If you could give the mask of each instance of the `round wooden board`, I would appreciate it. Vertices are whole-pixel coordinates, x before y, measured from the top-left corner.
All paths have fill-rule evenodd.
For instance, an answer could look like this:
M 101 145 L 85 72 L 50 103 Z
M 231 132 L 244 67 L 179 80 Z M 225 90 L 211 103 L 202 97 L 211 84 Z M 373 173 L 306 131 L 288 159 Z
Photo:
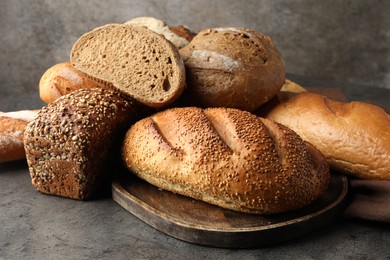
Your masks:
M 225 209 L 170 192 L 159 189 L 140 179 L 129 172 L 121 171 L 114 179 L 112 186 L 112 194 L 114 201 L 143 221 L 160 231 L 173 237 L 192 243 L 208 246 L 230 248 L 255 248 L 278 243 L 296 238 L 315 231 L 334 220 L 345 206 L 347 201 L 348 181 L 346 177 L 336 173 L 332 173 L 330 184 L 326 193 L 313 203 L 302 209 L 281 214 L 269 215 L 256 215 L 237 212 Z

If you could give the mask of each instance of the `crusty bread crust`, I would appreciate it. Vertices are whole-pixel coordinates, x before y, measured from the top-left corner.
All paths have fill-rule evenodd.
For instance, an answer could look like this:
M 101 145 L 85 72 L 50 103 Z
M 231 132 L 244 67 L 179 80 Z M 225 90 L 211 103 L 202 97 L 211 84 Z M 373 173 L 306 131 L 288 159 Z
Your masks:
M 171 42 L 179 49 L 185 46 L 192 40 L 193 36 L 192 32 L 190 30 L 183 26 L 169 27 L 164 21 L 157 19 L 153 17 L 136 17 L 124 23 L 126 24 L 133 25 L 144 26 L 153 31 L 164 36 L 168 40 Z
M 236 109 L 218 108 L 202 109 L 193 107 L 169 109 L 138 121 L 126 134 L 122 150 L 122 157 L 128 169 L 141 178 L 161 188 L 233 210 L 259 214 L 277 213 L 300 208 L 312 202 L 326 191 L 329 181 L 329 169 L 324 157 L 315 147 L 308 145 L 296 134 L 288 128 L 267 119 L 262 119 L 252 114 Z
M 390 117 L 382 108 L 368 103 L 355 101 L 349 103 L 339 102 L 318 94 L 312 93 L 303 93 L 299 94 L 287 93 L 279 93 L 277 101 L 273 102 L 272 106 L 266 108 L 267 112 L 263 113 L 260 109 L 259 114 L 281 123 L 287 126 L 296 132 L 304 139 L 315 145 L 326 157 L 331 167 L 335 169 L 351 175 L 358 178 L 367 179 L 390 180 Z
M 169 41 L 161 35 L 154 32 L 143 26 L 130 25 L 126 24 L 109 24 L 99 27 L 81 36 L 72 47 L 70 58 L 72 65 L 81 71 L 95 78 L 109 83 L 125 95 L 134 99 L 148 106 L 160 108 L 165 106 L 176 100 L 183 93 L 185 82 L 185 70 L 183 62 L 177 48 Z
M 187 44 L 186 44 L 182 46 L 178 46 L 179 49 L 182 48 L 190 42 L 196 35 L 196 33 L 192 31 L 192 30 L 187 27 L 182 25 L 177 25 L 179 26 L 169 26 L 170 31 L 181 37 L 186 39 L 188 41 Z
M 134 122 L 137 116 L 135 107 L 132 102 L 127 100 L 117 92 L 96 88 L 91 89 L 80 89 L 61 97 L 41 110 L 35 119 L 27 125 L 24 135 L 24 146 L 33 186 L 41 192 L 76 199 L 89 199 L 111 172 L 107 167 L 110 157 L 114 152 L 115 139 L 122 137 L 121 132 L 125 132 L 130 124 Z
M 85 88 L 99 88 L 110 89 L 111 87 L 106 84 L 97 81 L 90 77 L 86 74 L 78 70 L 72 66 L 70 62 L 63 62 L 55 65 L 49 68 L 42 76 L 39 83 L 39 89 L 40 97 L 43 101 L 47 103 L 51 103 L 60 97 L 78 89 Z
M 296 93 L 307 92 L 307 90 L 305 88 L 298 84 L 290 80 L 286 79 L 285 82 L 280 90 L 280 91 L 284 91 Z
M 31 121 L 38 111 L 39 110 L 20 110 L 22 111 L 6 112 L 0 112 L 0 162 L 5 162 L 24 159 L 25 157 L 25 153 L 23 145 L 23 137 L 24 131 L 29 121 Z
M 253 111 L 275 96 L 285 82 L 285 72 L 284 63 L 280 54 L 269 37 L 253 30 L 234 28 L 214 28 L 203 30 L 197 34 L 189 44 L 179 51 L 185 63 L 187 75 L 187 88 L 183 97 L 188 104 L 203 107 L 227 107 L 236 108 L 248 111 Z

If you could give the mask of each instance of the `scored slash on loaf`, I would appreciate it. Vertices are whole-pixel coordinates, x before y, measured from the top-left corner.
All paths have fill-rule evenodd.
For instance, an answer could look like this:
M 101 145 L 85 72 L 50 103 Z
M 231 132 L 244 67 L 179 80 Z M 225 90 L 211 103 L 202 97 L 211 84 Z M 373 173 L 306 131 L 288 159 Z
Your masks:
M 44 74 L 40 83 L 41 99 L 49 104 L 29 126 L 25 134 L 25 148 L 33 184 L 39 190 L 46 193 L 81 199 L 89 197 L 102 173 L 100 163 L 104 162 L 101 150 L 107 151 L 113 133 L 123 125 L 126 115 L 133 124 L 136 116 L 132 102 L 161 110 L 169 105 L 187 107 L 166 110 L 137 122 L 127 133 L 122 149 L 122 156 L 128 169 L 156 186 L 233 210 L 259 214 L 271 214 L 300 208 L 312 202 L 325 191 L 329 182 L 329 167 L 321 151 L 327 156 L 331 166 L 337 169 L 354 172 L 356 176 L 365 178 L 378 177 L 376 172 L 389 170 L 385 166 L 375 170 L 355 166 L 367 160 L 356 155 L 357 161 L 345 162 L 344 158 L 333 158 L 327 154 L 331 142 L 330 136 L 320 139 L 329 147 L 322 147 L 317 137 L 305 139 L 318 147 L 304 141 L 289 128 L 288 121 L 279 120 L 276 107 L 268 117 L 286 123 L 287 127 L 249 113 L 275 102 L 268 102 L 276 95 L 287 91 L 308 92 L 304 88 L 286 79 L 284 62 L 277 48 L 269 37 L 253 30 L 241 28 L 211 28 L 202 30 L 195 36 L 184 27 L 170 27 L 162 21 L 149 17 L 140 17 L 121 24 L 107 24 L 84 34 L 73 45 L 70 55 L 70 62 L 59 63 Z M 342 117 L 336 110 L 341 105 L 327 101 L 324 106 L 337 117 Z M 95 122 L 109 122 L 107 128 L 101 128 L 78 122 Z M 60 152 L 58 138 L 63 141 L 60 145 L 68 147 L 73 159 L 69 161 L 68 154 Z M 86 101 L 105 105 L 90 107 L 89 111 L 79 105 Z M 314 116 L 323 115 L 321 111 L 302 103 Z M 86 150 L 75 151 L 77 142 L 87 142 Z M 119 113 L 118 107 L 127 107 L 126 102 L 132 105 L 125 109 L 130 115 Z M 288 116 L 289 120 L 301 121 L 298 113 Z M 372 139 L 377 134 L 366 131 L 361 135 Z M 302 137 L 315 126 L 309 125 L 303 132 L 297 131 Z M 105 113 L 111 109 L 116 110 L 110 115 Z M 90 90 L 79 91 L 79 87 Z M 85 97 L 94 97 L 95 101 Z
M 139 177 L 160 188 L 184 195 L 226 208 L 249 213 L 264 214 L 277 213 L 300 208 L 312 202 L 326 191 L 330 178 L 328 166 L 322 154 L 313 146 L 305 142 L 296 134 L 288 128 L 274 122 L 237 109 L 217 108 L 202 109 L 193 107 L 169 109 L 143 119 L 134 124 L 126 134 L 122 150 L 122 157 L 128 169 Z

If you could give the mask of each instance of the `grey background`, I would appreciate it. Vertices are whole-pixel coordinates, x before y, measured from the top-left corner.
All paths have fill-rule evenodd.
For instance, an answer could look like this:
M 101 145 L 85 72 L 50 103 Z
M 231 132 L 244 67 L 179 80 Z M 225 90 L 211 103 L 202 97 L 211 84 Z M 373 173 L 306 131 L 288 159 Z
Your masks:
M 289 76 L 300 82 L 314 85 L 345 86 L 349 97 L 360 99 L 382 100 L 381 105 L 389 104 L 387 96 L 390 88 L 390 40 L 389 22 L 390 1 L 339 0 L 325 1 L 304 0 L 296 1 L 279 0 L 269 1 L 233 1 L 161 0 L 149 1 L 35 0 L 0 0 L 0 111 L 38 107 L 42 105 L 38 96 L 38 82 L 45 70 L 56 63 L 67 60 L 71 46 L 80 35 L 93 28 L 111 22 L 122 22 L 137 16 L 153 16 L 165 20 L 170 24 L 184 24 L 196 30 L 216 26 L 237 26 L 253 28 L 271 36 L 285 59 Z M 389 256 L 390 226 L 379 223 L 340 218 L 331 225 L 300 239 L 271 247 L 254 250 L 235 250 L 196 246 L 167 236 L 145 224 L 108 198 L 85 203 L 42 195 L 31 188 L 31 180 L 22 161 L 0 165 L 0 183 L 4 185 L 0 191 L 0 258 L 11 259 L 127 259 L 354 259 L 384 259 Z
M 0 112 L 10 108 L 3 105 L 2 98 L 14 98 L 13 109 L 33 108 L 41 106 L 38 94 L 38 82 L 45 70 L 56 63 L 68 60 L 69 52 L 72 45 L 80 35 L 100 25 L 114 22 L 121 23 L 138 16 L 152 16 L 164 20 L 171 25 L 184 24 L 196 31 L 208 27 L 226 26 L 245 27 L 257 30 L 270 36 L 284 57 L 288 75 L 294 75 L 333 82 L 332 86 L 347 84 L 357 84 L 368 87 L 390 88 L 390 1 L 384 0 L 365 1 L 361 0 L 350 1 L 344 0 L 319 1 L 309 0 L 287 1 L 288 0 L 260 1 L 250 0 L 246 1 L 226 0 L 209 1 L 203 0 L 136 0 L 132 1 L 58 0 L 0 0 Z

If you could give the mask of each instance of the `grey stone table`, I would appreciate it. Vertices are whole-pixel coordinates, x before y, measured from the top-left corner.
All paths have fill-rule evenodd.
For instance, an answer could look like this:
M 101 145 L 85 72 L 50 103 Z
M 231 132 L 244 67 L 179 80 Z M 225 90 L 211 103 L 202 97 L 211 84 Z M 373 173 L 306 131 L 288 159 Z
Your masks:
M 166 235 L 142 222 L 112 200 L 109 193 L 95 200 L 84 202 L 41 194 L 32 187 L 27 167 L 24 161 L 0 164 L 0 259 L 225 259 L 365 259 L 387 259 L 390 255 L 390 226 L 386 224 L 344 218 L 342 214 L 333 222 L 314 232 L 301 238 L 275 245 L 256 249 L 224 249 L 200 246 L 181 241 Z M 385 106 L 390 105 L 390 89 L 370 88 L 354 85 L 347 85 L 337 82 L 327 82 L 289 75 L 291 79 L 306 86 L 333 87 L 342 87 L 347 97 L 356 100 L 367 100 Z M 0 103 L 2 111 L 15 109 L 15 96 L 2 96 Z M 37 108 L 42 105 L 37 96 L 25 101 L 32 108 Z

